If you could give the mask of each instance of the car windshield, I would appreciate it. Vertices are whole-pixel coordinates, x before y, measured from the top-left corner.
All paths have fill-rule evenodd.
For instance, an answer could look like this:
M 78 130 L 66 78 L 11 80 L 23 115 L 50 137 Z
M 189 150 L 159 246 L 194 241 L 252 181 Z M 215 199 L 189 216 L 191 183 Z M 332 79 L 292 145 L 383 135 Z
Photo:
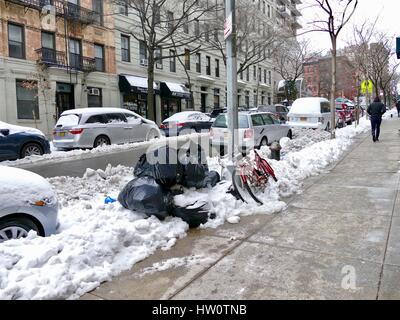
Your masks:
M 213 124 L 213 127 L 222 128 L 227 128 L 226 117 L 226 115 L 224 114 L 220 114 L 216 119 Z M 249 127 L 248 122 L 248 117 L 245 115 L 239 115 L 239 128 L 247 128 Z
M 75 114 L 69 114 L 65 115 L 61 115 L 61 116 L 57 122 L 56 126 L 58 127 L 69 126 L 74 126 L 79 124 L 80 116 L 81 115 Z

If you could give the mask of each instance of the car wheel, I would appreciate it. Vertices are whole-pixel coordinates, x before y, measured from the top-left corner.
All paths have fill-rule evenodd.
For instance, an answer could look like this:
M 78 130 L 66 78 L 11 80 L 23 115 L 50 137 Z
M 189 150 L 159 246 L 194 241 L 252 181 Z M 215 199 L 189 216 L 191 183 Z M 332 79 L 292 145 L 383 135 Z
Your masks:
M 39 229 L 35 223 L 29 219 L 24 217 L 18 217 L 14 218 L 6 218 L 0 222 L 0 243 L 9 240 L 22 238 L 27 236 L 29 231 L 33 230 L 40 234 Z
M 259 147 L 260 149 L 262 146 L 266 146 L 268 145 L 268 141 L 267 137 L 263 137 L 261 140 Z
M 146 140 L 149 141 L 156 138 L 159 138 L 159 135 L 156 130 L 152 129 L 148 132 Z
M 292 139 L 293 137 L 292 131 L 290 130 L 289 129 L 287 136 L 289 139 Z
M 348 120 L 350 121 L 346 122 L 347 125 L 351 125 L 352 124 L 352 120 Z
M 28 156 L 39 155 L 43 155 L 43 153 L 44 153 L 42 148 L 39 144 L 35 143 L 26 143 L 28 144 L 24 145 L 21 151 L 20 156 L 22 158 L 24 158 Z
M 98 147 L 99 146 L 106 145 L 110 145 L 111 143 L 110 144 L 110 140 L 107 136 L 101 135 L 97 137 L 94 142 L 94 148 Z

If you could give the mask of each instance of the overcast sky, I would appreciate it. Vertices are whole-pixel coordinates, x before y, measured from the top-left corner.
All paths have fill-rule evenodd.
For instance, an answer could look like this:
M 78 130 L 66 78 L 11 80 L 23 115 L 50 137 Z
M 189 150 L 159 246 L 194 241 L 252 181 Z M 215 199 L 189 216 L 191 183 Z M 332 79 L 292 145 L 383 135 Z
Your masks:
M 395 46 L 395 37 L 400 35 L 400 0 L 359 0 L 357 8 L 351 20 L 339 34 L 339 48 L 345 46 L 347 40 L 351 38 L 352 24 L 360 24 L 367 20 L 372 23 L 379 16 L 377 27 L 380 31 L 385 31 L 388 35 L 393 36 L 393 49 Z M 303 29 L 299 29 L 298 33 L 300 34 L 307 26 L 307 21 L 309 22 L 315 20 L 317 14 L 322 12 L 321 9 L 312 8 L 308 7 L 310 3 L 316 3 L 315 0 L 302 0 L 303 4 L 298 6 L 303 16 L 300 18 L 299 22 L 303 25 Z M 310 39 L 313 47 L 319 50 L 327 50 L 331 48 L 329 34 L 325 32 L 313 32 L 300 36 L 309 39 Z M 337 2 L 340 0 L 329 0 L 332 2 Z M 319 17 L 324 17 L 328 15 L 322 15 Z

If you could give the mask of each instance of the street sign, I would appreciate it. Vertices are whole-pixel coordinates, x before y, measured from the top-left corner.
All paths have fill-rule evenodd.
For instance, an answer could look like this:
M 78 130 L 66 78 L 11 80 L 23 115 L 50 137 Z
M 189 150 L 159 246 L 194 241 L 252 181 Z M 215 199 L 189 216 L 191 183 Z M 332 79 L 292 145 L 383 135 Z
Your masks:
M 224 40 L 225 40 L 231 35 L 232 31 L 232 13 L 230 13 L 225 20 L 224 25 Z
M 368 89 L 368 93 L 372 93 L 373 88 L 373 84 L 371 80 L 368 80 L 368 85 L 366 80 L 364 80 L 361 84 L 361 91 L 363 94 L 367 93 L 367 89 Z

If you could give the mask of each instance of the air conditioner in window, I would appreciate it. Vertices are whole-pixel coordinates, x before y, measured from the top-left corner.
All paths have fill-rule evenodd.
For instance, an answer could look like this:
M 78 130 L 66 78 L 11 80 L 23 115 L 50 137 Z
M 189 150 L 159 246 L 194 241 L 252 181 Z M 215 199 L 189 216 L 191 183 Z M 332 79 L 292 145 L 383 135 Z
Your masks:
M 91 88 L 88 90 L 88 94 L 94 96 L 100 96 L 100 90 L 97 88 Z
M 147 66 L 148 64 L 148 59 L 142 59 L 141 58 L 140 63 L 142 66 Z

